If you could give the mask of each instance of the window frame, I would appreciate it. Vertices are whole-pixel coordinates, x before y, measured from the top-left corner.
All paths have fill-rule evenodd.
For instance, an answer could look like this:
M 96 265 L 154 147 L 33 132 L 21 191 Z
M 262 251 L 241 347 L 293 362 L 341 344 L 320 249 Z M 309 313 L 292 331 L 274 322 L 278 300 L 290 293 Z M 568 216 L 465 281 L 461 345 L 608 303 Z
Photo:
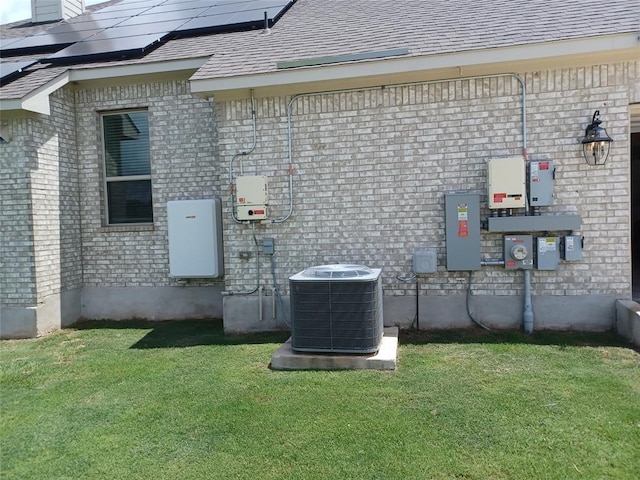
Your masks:
M 147 123 L 149 127 L 149 110 L 146 108 L 134 108 L 130 109 L 125 109 L 105 111 L 99 112 L 99 120 L 101 143 L 103 190 L 103 215 L 104 220 L 103 225 L 109 227 L 145 226 L 154 225 L 153 184 L 151 162 L 151 142 L 149 137 L 149 174 L 139 175 L 117 176 L 108 176 L 107 167 L 107 142 L 104 119 L 109 116 L 126 114 L 143 113 L 147 114 Z M 139 222 L 112 222 L 109 211 L 109 184 L 114 183 L 136 181 L 142 180 L 148 180 L 150 184 L 151 196 L 151 221 Z M 150 138 L 150 131 L 148 133 Z

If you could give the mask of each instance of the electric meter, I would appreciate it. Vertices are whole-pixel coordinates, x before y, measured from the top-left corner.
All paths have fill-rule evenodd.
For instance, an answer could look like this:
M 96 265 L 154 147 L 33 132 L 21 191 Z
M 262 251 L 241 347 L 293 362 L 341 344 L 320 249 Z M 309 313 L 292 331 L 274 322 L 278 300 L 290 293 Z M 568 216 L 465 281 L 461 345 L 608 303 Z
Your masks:
M 506 235 L 504 238 L 504 251 L 505 269 L 533 269 L 533 239 L 532 235 Z
M 521 261 L 525 259 L 529 253 L 524 245 L 514 245 L 511 249 L 511 255 L 513 259 Z

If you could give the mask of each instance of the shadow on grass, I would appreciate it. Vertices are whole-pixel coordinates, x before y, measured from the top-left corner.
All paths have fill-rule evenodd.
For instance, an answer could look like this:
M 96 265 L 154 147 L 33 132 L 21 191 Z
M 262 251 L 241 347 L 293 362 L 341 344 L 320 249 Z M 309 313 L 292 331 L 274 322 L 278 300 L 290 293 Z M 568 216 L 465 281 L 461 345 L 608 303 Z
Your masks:
M 82 330 L 109 329 L 113 330 L 124 329 L 149 329 L 148 333 L 129 348 L 136 349 L 173 348 L 181 348 L 205 345 L 235 345 L 250 344 L 283 343 L 290 336 L 289 332 L 264 332 L 241 334 L 224 334 L 222 320 L 212 319 L 208 320 L 149 321 L 144 320 L 110 321 L 106 320 L 94 321 L 82 321 L 72 326 L 76 329 Z
M 222 321 L 217 319 L 201 320 L 188 320 L 158 321 L 137 320 L 115 321 L 104 320 L 96 321 L 82 321 L 72 326 L 79 330 L 108 329 L 112 330 L 125 329 L 149 330 L 147 334 L 132 345 L 131 349 L 180 348 L 205 345 L 229 345 L 283 343 L 289 338 L 290 333 L 284 331 L 237 334 L 224 333 Z M 399 344 L 474 344 L 478 343 L 499 344 L 503 343 L 569 346 L 612 346 L 628 348 L 640 351 L 636 346 L 612 332 L 596 332 L 540 331 L 529 335 L 522 332 L 504 330 L 488 331 L 478 328 L 447 330 L 400 330 Z
M 503 343 L 518 344 L 551 345 L 566 346 L 611 346 L 638 349 L 634 344 L 610 331 L 606 332 L 549 331 L 541 331 L 526 335 L 524 332 L 503 330 L 489 331 L 478 328 L 465 329 L 420 331 L 413 329 L 400 331 L 399 340 L 400 344 L 413 344 L 417 345 L 433 343 L 448 343 L 467 344 L 478 343 L 499 344 Z

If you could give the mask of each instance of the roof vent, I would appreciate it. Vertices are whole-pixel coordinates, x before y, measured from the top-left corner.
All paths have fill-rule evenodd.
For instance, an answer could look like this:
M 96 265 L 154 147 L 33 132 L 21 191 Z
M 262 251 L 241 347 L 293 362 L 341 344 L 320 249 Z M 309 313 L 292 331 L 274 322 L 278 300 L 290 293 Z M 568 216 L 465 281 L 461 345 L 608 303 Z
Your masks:
M 85 10 L 85 0 L 31 0 L 32 23 L 41 23 L 52 22 L 62 20 L 67 20 L 82 14 Z

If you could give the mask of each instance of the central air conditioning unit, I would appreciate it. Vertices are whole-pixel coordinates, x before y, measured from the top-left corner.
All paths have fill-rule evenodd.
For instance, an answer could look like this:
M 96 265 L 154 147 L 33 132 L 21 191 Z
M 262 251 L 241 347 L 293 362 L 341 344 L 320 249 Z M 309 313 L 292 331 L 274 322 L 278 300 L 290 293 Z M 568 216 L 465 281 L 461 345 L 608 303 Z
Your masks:
M 381 275 L 381 269 L 371 269 L 365 266 L 348 264 L 337 264 L 311 267 L 289 278 L 291 301 L 292 348 L 296 351 L 307 352 L 325 352 L 365 354 L 377 352 L 383 335 L 383 297 Z

